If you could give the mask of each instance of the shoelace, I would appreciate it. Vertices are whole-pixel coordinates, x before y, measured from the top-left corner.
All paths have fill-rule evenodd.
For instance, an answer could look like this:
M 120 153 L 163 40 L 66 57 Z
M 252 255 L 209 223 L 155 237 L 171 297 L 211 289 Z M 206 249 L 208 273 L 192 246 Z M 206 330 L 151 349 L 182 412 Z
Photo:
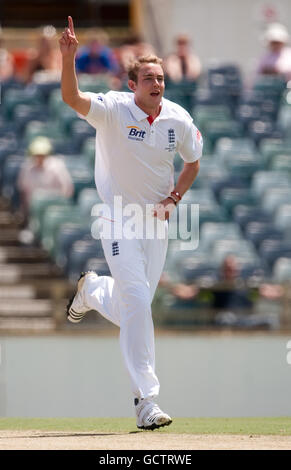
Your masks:
M 162 413 L 160 409 L 157 404 L 154 404 L 149 413 L 146 417 L 147 420 L 152 421 L 156 418 L 156 416 Z

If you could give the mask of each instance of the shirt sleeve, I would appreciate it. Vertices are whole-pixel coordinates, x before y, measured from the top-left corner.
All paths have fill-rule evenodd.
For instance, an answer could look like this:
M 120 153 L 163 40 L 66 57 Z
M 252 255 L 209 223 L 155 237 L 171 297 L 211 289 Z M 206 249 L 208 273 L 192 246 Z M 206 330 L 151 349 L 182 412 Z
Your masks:
M 111 116 L 114 105 L 114 101 L 110 94 L 110 92 L 105 94 L 101 93 L 95 94 L 97 93 L 85 92 L 90 97 L 91 101 L 89 112 L 85 118 L 89 124 L 96 128 L 105 123 Z
M 179 152 L 182 158 L 186 163 L 190 163 L 194 162 L 199 159 L 202 155 L 203 143 L 203 139 L 201 133 L 190 119 L 186 121 L 185 128 L 185 132 L 183 140 L 179 148 Z

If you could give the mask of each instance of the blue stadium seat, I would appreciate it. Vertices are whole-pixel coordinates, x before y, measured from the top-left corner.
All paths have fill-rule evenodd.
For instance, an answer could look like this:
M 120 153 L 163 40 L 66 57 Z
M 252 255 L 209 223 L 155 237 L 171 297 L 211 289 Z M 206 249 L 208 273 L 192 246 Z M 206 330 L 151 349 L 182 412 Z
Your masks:
M 238 205 L 245 204 L 251 205 L 251 204 L 255 205 L 257 202 L 256 198 L 250 193 L 249 188 L 240 188 L 232 187 L 234 188 L 226 187 L 220 191 L 219 199 L 220 203 L 229 214 L 232 214 L 233 209 Z
M 81 213 L 86 216 L 90 217 L 91 215 L 91 211 L 94 205 L 97 204 L 102 204 L 102 202 L 99 196 L 96 188 L 84 188 L 79 192 L 77 203 Z
M 92 240 L 90 224 L 86 225 L 78 223 L 66 223 L 61 226 L 56 240 L 55 259 L 57 265 L 64 270 L 67 275 L 67 269 L 69 258 L 70 251 L 74 242 L 86 238 Z
M 270 188 L 268 192 L 267 190 L 262 201 L 262 206 L 265 210 L 266 211 L 272 214 L 274 214 L 277 208 L 281 205 L 285 203 L 287 204 L 291 204 L 291 187 L 284 187 L 280 188 Z
M 260 244 L 264 239 L 283 240 L 284 236 L 283 232 L 274 226 L 274 224 L 267 222 L 251 221 L 246 225 L 245 230 L 245 238 L 253 242 L 256 247 L 259 247 Z
M 291 230 L 291 203 L 283 203 L 278 206 L 275 212 L 274 217 L 274 224 L 277 228 L 286 232 L 287 229 Z
M 237 65 L 233 64 L 222 64 L 224 65 L 214 66 L 210 67 L 207 72 L 208 84 L 209 89 L 217 93 L 225 94 L 230 97 L 231 101 L 232 100 L 234 107 L 241 94 L 242 90 L 242 78 L 240 69 Z
M 206 252 L 212 248 L 213 243 L 217 240 L 223 240 L 242 239 L 243 235 L 239 226 L 239 225 L 233 222 L 220 223 L 210 222 L 205 222 L 202 226 L 200 230 L 200 244 Z
M 290 283 L 291 279 L 291 258 L 287 258 L 281 257 L 276 260 L 273 267 L 272 278 L 274 282 L 279 283 L 283 283 L 287 282 Z
M 214 193 L 217 200 L 219 200 L 221 191 L 227 188 L 233 188 L 248 189 L 249 187 L 249 183 L 247 178 L 244 178 L 236 175 L 232 175 L 227 172 L 224 179 L 221 179 L 217 181 L 211 182 L 210 183 L 211 188 Z
M 259 146 L 262 139 L 267 137 L 273 139 L 284 138 L 284 131 L 278 126 L 276 122 L 273 122 L 265 118 L 263 119 L 255 120 L 250 122 L 248 128 L 248 135 L 253 139 L 257 146 Z
M 214 242 L 212 250 L 209 255 L 215 261 L 220 264 L 222 263 L 226 256 L 230 255 L 234 255 L 241 264 L 243 265 L 251 263 L 252 264 L 259 261 L 260 259 L 252 242 L 245 239 L 241 239 L 235 240 L 218 240 Z
M 271 223 L 272 219 L 272 216 L 261 208 L 261 206 L 255 205 L 239 204 L 234 208 L 233 215 L 233 219 L 243 228 L 250 222 L 256 221 L 261 222 Z
M 19 190 L 17 185 L 17 181 L 19 173 L 25 157 L 22 155 L 9 155 L 5 162 L 3 169 L 2 190 L 2 195 L 6 198 L 10 200 L 13 208 L 16 209 L 19 207 L 20 201 L 20 197 Z
M 251 193 L 257 198 L 263 198 L 265 193 L 270 191 L 271 189 L 286 188 L 290 187 L 290 179 L 289 175 L 283 172 L 263 170 L 265 171 L 260 170 L 254 174 L 252 179 L 251 186 Z
M 272 269 L 276 260 L 283 257 L 287 258 L 291 258 L 291 241 L 286 241 L 276 240 L 270 239 L 272 240 L 264 240 L 261 244 L 259 248 L 259 252 L 262 258 L 269 266 Z
M 90 239 L 92 240 L 79 240 L 73 243 L 70 251 L 67 270 L 69 279 L 75 282 L 79 277 L 80 273 L 85 270 L 86 265 L 89 259 L 95 257 L 104 260 L 104 255 L 100 239 L 98 240 Z
M 94 271 L 100 276 L 111 276 L 111 274 L 107 261 L 103 258 L 96 258 L 92 257 L 87 260 L 85 267 L 85 271 Z

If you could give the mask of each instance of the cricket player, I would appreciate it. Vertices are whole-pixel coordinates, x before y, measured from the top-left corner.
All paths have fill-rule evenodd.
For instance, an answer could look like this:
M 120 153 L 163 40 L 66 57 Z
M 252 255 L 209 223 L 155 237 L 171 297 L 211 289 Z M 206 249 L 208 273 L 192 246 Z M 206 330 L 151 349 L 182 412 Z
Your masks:
M 189 114 L 181 107 L 163 97 L 165 87 L 162 60 L 155 56 L 142 57 L 132 64 L 128 72 L 128 86 L 131 92 L 86 93 L 79 90 L 75 69 L 75 59 L 78 43 L 74 30 L 73 21 L 69 15 L 68 26 L 62 34 L 59 42 L 62 55 L 62 75 L 61 84 L 63 100 L 86 119 L 96 130 L 96 143 L 95 178 L 97 189 L 103 202 L 112 210 L 117 196 L 121 198 L 123 206 L 137 204 L 143 213 L 141 220 L 148 214 L 148 207 L 152 207 L 151 217 L 163 225 L 165 235 L 161 237 L 154 228 L 150 236 L 136 237 L 126 236 L 116 237 L 116 231 L 126 225 L 126 217 L 122 214 L 121 218 L 104 217 L 103 223 L 117 230 L 102 230 L 101 241 L 112 276 L 100 276 L 94 272 L 82 273 L 78 283 L 77 290 L 67 309 L 68 319 L 72 322 L 78 323 L 89 310 L 95 310 L 120 328 L 120 345 L 125 364 L 129 374 L 134 400 L 138 429 L 152 429 L 171 424 L 172 418 L 160 409 L 156 402 L 160 386 L 155 370 L 155 347 L 151 305 L 164 265 L 168 241 L 168 218 L 191 185 L 199 172 L 199 160 L 202 154 L 202 137 Z M 178 151 L 185 164 L 174 187 L 173 160 Z

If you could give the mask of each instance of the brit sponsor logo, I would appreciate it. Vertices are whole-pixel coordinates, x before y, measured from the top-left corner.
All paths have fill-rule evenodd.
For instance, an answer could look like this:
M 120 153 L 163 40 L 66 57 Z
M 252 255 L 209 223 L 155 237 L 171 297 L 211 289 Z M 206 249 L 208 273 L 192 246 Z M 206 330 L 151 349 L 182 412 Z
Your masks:
M 138 141 L 143 141 L 145 137 L 146 133 L 147 132 L 143 130 L 137 126 L 127 126 L 127 128 L 128 130 L 129 128 L 128 139 Z

